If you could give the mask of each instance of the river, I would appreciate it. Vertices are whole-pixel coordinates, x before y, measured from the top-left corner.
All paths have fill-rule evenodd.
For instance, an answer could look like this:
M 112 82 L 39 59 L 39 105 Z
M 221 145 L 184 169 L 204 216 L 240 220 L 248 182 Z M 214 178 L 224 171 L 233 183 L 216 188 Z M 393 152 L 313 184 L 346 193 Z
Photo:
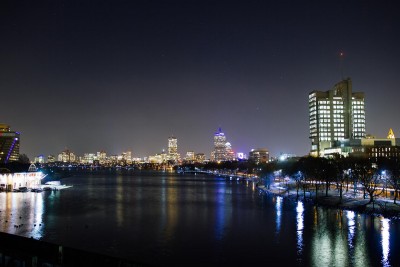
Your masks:
M 340 210 L 315 207 L 310 203 L 290 200 L 277 196 L 267 195 L 256 188 L 254 183 L 233 181 L 206 175 L 178 175 L 173 173 L 141 172 L 120 173 L 94 172 L 65 178 L 61 182 L 74 187 L 52 192 L 0 193 L 0 231 L 47 241 L 77 248 L 129 259 L 157 266 L 255 266 L 278 263 L 282 266 L 400 266 L 400 221 Z

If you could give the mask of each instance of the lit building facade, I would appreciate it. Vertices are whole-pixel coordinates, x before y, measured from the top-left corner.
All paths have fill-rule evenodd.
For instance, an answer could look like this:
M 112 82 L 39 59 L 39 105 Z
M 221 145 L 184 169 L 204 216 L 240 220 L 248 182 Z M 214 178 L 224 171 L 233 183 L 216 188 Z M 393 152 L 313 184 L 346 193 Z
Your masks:
M 387 138 L 377 138 L 373 137 L 357 139 L 350 139 L 342 140 L 335 142 L 334 146 L 325 150 L 324 153 L 325 157 L 332 157 L 335 155 L 341 155 L 345 157 L 349 156 L 354 157 L 359 157 L 368 158 L 372 161 L 376 161 L 380 158 L 385 158 L 394 159 L 400 162 L 400 138 L 395 138 L 393 131 L 390 128 Z
M 224 133 L 222 131 L 220 127 L 217 132 L 214 135 L 214 149 L 211 154 L 211 160 L 214 161 L 220 162 L 221 161 L 230 161 L 235 159 L 235 155 L 232 149 L 231 144 L 231 143 L 226 141 L 226 137 Z
M 206 158 L 204 153 L 196 153 L 195 156 L 195 162 L 202 163 L 206 161 Z
M 10 130 L 10 126 L 5 124 L 0 124 L 0 163 L 6 163 L 19 160 L 20 137 L 20 133 L 19 132 L 15 132 Z
M 58 161 L 61 162 L 67 163 L 76 162 L 76 157 L 74 153 L 68 150 L 66 150 L 62 152 L 58 155 Z
M 310 154 L 314 156 L 324 156 L 324 150 L 332 147 L 336 141 L 347 139 L 360 139 L 365 137 L 365 106 L 364 93 L 360 92 L 352 93 L 352 83 L 349 78 L 338 83 L 330 90 L 325 92 L 319 91 L 312 91 L 309 95 L 309 124 L 311 144 L 311 150 Z
M 48 155 L 47 158 L 47 162 L 49 163 L 53 163 L 57 160 L 56 159 L 54 155 Z
M 249 160 L 250 160 L 258 164 L 259 163 L 265 163 L 269 161 L 269 152 L 267 149 L 261 148 L 257 148 L 259 149 L 252 149 L 249 153 Z
M 40 164 L 45 163 L 45 159 L 44 155 L 39 155 L 35 157 L 34 160 L 35 163 L 39 163 Z
M 195 155 L 194 151 L 188 151 L 187 153 L 186 151 L 185 161 L 193 162 L 195 159 Z
M 168 160 L 175 161 L 176 163 L 179 159 L 178 149 L 177 138 L 172 136 L 168 138 Z

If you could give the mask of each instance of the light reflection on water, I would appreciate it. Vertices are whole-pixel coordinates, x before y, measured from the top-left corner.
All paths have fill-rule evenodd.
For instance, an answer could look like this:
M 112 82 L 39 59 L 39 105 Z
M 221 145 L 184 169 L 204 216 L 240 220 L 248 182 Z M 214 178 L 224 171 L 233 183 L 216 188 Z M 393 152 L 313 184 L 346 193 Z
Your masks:
M 304 206 L 302 201 L 298 201 L 296 209 L 297 215 L 296 220 L 297 218 L 297 249 L 298 259 L 300 262 L 303 252 L 303 239 L 304 219 L 304 215 L 303 217 L 304 210 Z
M 390 220 L 382 217 L 380 220 L 381 224 L 381 230 L 382 242 L 381 240 L 382 248 L 382 266 L 386 267 L 390 267 L 389 258 L 390 249 L 389 244 L 390 235 L 389 228 L 390 227 L 389 224 Z
M 348 244 L 350 249 L 353 249 L 354 247 L 353 243 L 355 231 L 355 219 L 354 221 L 355 216 L 355 212 L 353 211 L 346 211 L 346 215 L 348 222 Z
M 278 233 L 280 232 L 281 224 L 282 205 L 282 199 L 284 199 L 280 196 L 277 196 L 276 199 L 276 232 Z
M 341 230 L 341 219 L 342 221 L 341 211 L 337 211 L 333 215 L 331 210 L 320 208 L 314 210 L 316 214 L 318 222 L 331 221 L 335 223 L 333 224 L 319 223 L 314 225 L 314 231 L 312 239 L 312 252 L 311 260 L 312 266 L 349 266 L 348 260 L 347 235 Z
M 43 194 L 50 194 L 49 192 L 37 193 L 33 192 L 19 193 L 6 193 L 4 192 L 0 194 L 0 231 L 13 234 L 29 236 L 35 239 L 41 239 L 43 236 L 44 223 L 43 222 L 43 217 L 45 213 Z
M 393 237 L 398 233 L 399 225 L 397 221 L 357 214 L 352 211 L 342 211 L 313 206 L 301 201 L 295 202 L 279 196 L 266 195 L 262 198 L 252 182 L 239 184 L 235 181 L 199 179 L 186 178 L 185 176 L 175 177 L 115 177 L 109 178 L 71 178 L 70 181 L 81 182 L 81 185 L 61 192 L 25 193 L 0 193 L 0 231 L 45 240 L 85 249 L 92 249 L 101 253 L 107 252 L 117 256 L 136 258 L 163 266 L 163 262 L 174 263 L 198 263 L 201 259 L 204 266 L 237 266 L 240 259 L 258 264 L 243 264 L 240 266 L 256 266 L 266 264 L 269 256 L 282 262 L 281 266 L 399 266 L 398 253 Z M 13 227 L 18 224 L 24 224 L 18 228 Z

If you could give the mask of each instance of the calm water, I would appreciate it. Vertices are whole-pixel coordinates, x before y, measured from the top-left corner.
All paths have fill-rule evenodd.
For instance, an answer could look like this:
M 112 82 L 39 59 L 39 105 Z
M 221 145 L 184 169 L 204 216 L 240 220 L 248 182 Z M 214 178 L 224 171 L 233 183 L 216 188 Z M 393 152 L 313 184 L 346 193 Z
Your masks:
M 48 241 L 83 249 L 131 259 L 159 266 L 195 265 L 202 266 L 256 266 L 279 262 L 283 266 L 400 266 L 400 221 L 358 214 L 353 212 L 312 207 L 309 203 L 296 202 L 260 193 L 253 183 L 235 182 L 209 176 L 186 176 L 170 174 L 138 172 L 124 175 L 102 173 L 76 176 L 64 179 L 62 183 L 71 184 L 73 188 L 55 192 L 31 193 L 0 193 L 0 231 Z

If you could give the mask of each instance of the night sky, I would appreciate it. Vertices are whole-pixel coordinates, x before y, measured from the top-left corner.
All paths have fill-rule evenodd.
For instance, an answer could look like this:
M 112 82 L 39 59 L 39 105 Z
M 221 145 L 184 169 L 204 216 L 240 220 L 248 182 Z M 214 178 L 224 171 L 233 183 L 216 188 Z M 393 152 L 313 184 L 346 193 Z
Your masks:
M 221 126 L 236 152 L 248 152 L 251 148 L 266 147 L 274 156 L 283 153 L 306 155 L 310 148 L 308 125 L 308 93 L 313 90 L 329 90 L 342 79 L 339 52 L 344 51 L 343 73 L 345 77 L 351 77 L 354 91 L 365 91 L 367 133 L 385 138 L 390 127 L 400 136 L 399 111 L 400 87 L 400 17 L 394 1 L 190 1 L 82 1 L 14 1 L 2 0 L 0 4 L 0 87 L 1 103 L 0 122 L 9 124 L 12 129 L 21 133 L 21 153 L 25 153 L 32 159 L 37 155 L 56 155 L 66 147 L 78 154 L 103 150 L 110 154 L 118 154 L 126 150 L 132 150 L 133 155 L 141 157 L 158 153 L 167 147 L 167 140 L 170 135 L 177 136 L 179 152 L 183 155 L 189 150 L 205 153 L 209 157 L 213 144 L 213 133 Z

